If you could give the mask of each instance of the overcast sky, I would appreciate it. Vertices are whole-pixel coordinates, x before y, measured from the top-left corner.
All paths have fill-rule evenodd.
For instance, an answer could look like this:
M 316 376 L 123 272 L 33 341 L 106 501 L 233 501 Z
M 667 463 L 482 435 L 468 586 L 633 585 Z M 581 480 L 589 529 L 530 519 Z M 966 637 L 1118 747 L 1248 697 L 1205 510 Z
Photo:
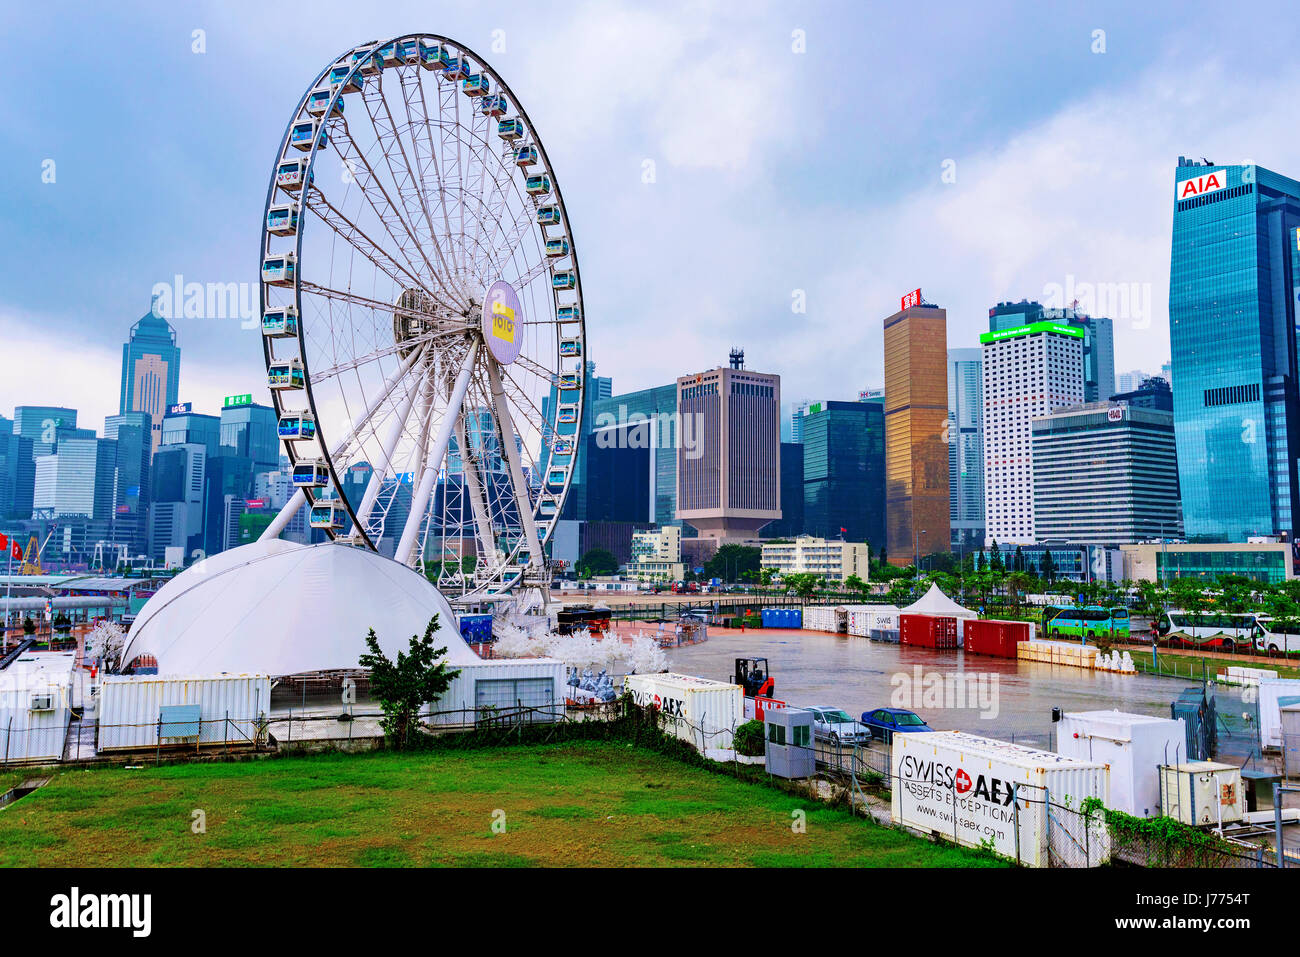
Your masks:
M 8 374 L 0 378 L 0 415 L 20 404 L 70 404 L 96 429 L 117 409 L 122 341 L 159 281 L 256 282 L 264 191 L 282 131 L 303 88 L 339 51 L 363 41 L 422 29 L 456 38 L 485 54 L 527 108 L 562 184 L 582 268 L 590 356 L 621 393 L 725 363 L 729 346 L 743 346 L 751 368 L 781 374 L 784 399 L 845 399 L 881 382 L 881 322 L 913 287 L 949 311 L 948 347 L 973 346 L 999 300 L 1049 297 L 1063 288 L 1137 291 L 1129 306 L 1115 312 L 1116 371 L 1155 370 L 1169 357 L 1167 299 L 1174 168 L 1180 154 L 1262 166 L 1300 177 L 1300 130 L 1291 118 L 1300 95 L 1295 4 L 1255 3 L 1246 15 L 1225 4 L 1011 2 L 908 4 L 739 2 L 327 3 L 287 6 L 263 3 L 116 4 L 92 12 L 59 2 L 0 11 L 0 25 L 18 59 L 1 95 L 0 326 Z M 227 393 L 266 395 L 259 337 L 236 320 L 175 320 L 183 354 L 180 399 L 212 412 Z

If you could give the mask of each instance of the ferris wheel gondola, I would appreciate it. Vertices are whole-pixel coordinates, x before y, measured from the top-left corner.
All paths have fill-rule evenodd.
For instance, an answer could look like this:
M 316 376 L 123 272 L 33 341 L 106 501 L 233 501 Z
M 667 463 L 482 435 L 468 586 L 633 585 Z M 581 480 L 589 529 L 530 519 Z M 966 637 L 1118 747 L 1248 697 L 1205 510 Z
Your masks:
M 585 329 L 577 255 L 559 184 L 540 137 L 511 89 L 482 57 L 452 39 L 415 33 L 348 49 L 307 85 L 286 128 L 272 168 L 261 229 L 261 329 L 269 384 L 297 492 L 263 536 L 275 537 L 305 504 L 311 526 L 339 542 L 378 551 L 426 571 L 452 601 L 486 600 L 546 579 L 546 547 L 572 481 L 585 378 Z

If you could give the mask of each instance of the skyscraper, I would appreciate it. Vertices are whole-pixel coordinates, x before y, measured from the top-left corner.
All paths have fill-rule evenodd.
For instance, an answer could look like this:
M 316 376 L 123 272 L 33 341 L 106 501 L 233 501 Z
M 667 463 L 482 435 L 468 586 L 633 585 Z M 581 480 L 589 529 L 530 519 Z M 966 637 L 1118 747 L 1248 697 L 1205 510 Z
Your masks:
M 886 527 L 887 558 L 892 565 L 908 565 L 917 557 L 950 550 L 949 454 L 944 439 L 948 411 L 946 310 L 930 304 L 904 304 L 900 310 L 884 320 Z
M 761 531 L 763 538 L 792 538 L 804 533 L 805 514 L 804 509 L 804 470 L 803 466 L 804 446 L 798 443 L 782 442 L 780 446 L 780 503 L 782 518 L 767 525 Z M 883 463 L 880 473 L 883 479 Z
M 32 439 L 16 434 L 13 421 L 0 416 L 0 519 L 22 518 L 29 519 L 32 512 L 35 477 L 35 463 Z
M 13 433 L 30 439 L 33 445 L 33 454 L 38 456 L 52 453 L 55 449 L 57 435 L 61 431 L 77 428 L 77 410 L 59 407 L 33 406 L 19 406 L 15 410 Z
M 165 411 L 177 402 L 179 385 L 180 350 L 176 345 L 176 334 L 168 322 L 158 314 L 156 296 L 150 311 L 133 325 L 123 349 L 119 412 L 142 411 L 149 413 L 153 427 L 152 447 L 155 451 L 161 443 L 162 423 Z
M 1300 402 L 1297 397 L 1296 297 L 1300 295 L 1300 183 L 1258 166 L 1221 166 L 1180 157 L 1175 173 L 1169 306 L 1174 415 L 1185 534 L 1192 539 L 1242 543 L 1248 536 L 1278 534 L 1294 539 L 1296 529 L 1297 461 L 1300 456 Z
M 720 541 L 752 539 L 765 524 L 780 518 L 780 376 L 744 370 L 742 358 L 733 353 L 733 365 L 677 379 L 677 402 L 683 434 L 690 427 L 694 442 L 679 442 L 677 517 L 697 529 L 702 537 Z
M 1179 538 L 1182 533 L 1178 507 L 1178 483 L 1172 412 L 1124 406 L 1106 402 L 1062 410 L 1032 421 L 1034 516 L 1036 538 L 1042 543 L 1135 544 L 1158 537 Z
M 220 413 L 219 430 L 220 445 L 225 453 L 251 459 L 255 473 L 277 470 L 280 453 L 280 444 L 277 433 L 277 419 L 273 408 L 252 402 L 251 395 L 226 396 Z
M 160 447 L 187 444 L 203 445 L 209 457 L 221 454 L 221 422 L 220 417 L 191 412 L 189 402 L 179 406 L 173 406 L 164 414 L 160 438 Z
M 34 514 L 56 518 L 67 516 L 81 516 L 89 519 L 108 520 L 114 511 L 117 443 L 113 440 L 90 437 L 65 437 L 60 440 L 56 452 L 37 457 L 33 509 Z
M 875 550 L 881 549 L 886 539 L 885 472 L 885 428 L 883 407 L 878 403 L 854 401 L 812 402 L 804 416 L 802 453 L 803 491 L 803 528 L 792 534 L 804 534 L 825 539 L 844 539 L 851 542 L 866 542 Z
M 949 415 L 947 436 L 948 442 L 950 516 L 953 550 L 960 552 L 983 547 L 985 517 L 983 443 L 983 354 L 979 347 L 948 350 L 948 377 Z
M 145 553 L 148 547 L 148 518 L 151 488 L 152 426 L 148 412 L 129 412 L 105 417 L 104 437 L 117 441 L 116 484 L 113 523 L 114 541 L 129 545 L 132 557 Z
M 1071 306 L 1060 308 L 1046 308 L 1036 301 L 1022 300 L 1017 303 L 1000 303 L 989 310 L 989 332 L 997 332 L 1045 321 L 1062 322 L 1079 328 L 1084 334 L 1082 357 L 1084 368 L 1084 401 L 1090 402 L 1103 401 L 1116 392 L 1114 364 L 1113 324 L 1110 318 L 1088 316 Z
M 586 520 L 586 509 L 587 451 L 592 440 L 594 424 L 594 403 L 612 396 L 612 378 L 595 376 L 596 365 L 594 361 L 586 361 L 584 369 L 584 389 L 583 393 L 581 429 L 577 437 L 572 476 L 569 492 L 564 505 L 562 515 L 564 519 Z M 548 395 L 542 398 L 542 416 L 553 428 L 557 418 L 560 394 L 557 382 L 552 382 Z M 538 474 L 544 476 L 549 468 L 550 456 L 550 446 L 543 440 L 538 457 Z
M 1033 544 L 1035 540 L 1031 422 L 1060 408 L 1083 403 L 1084 391 L 1082 350 L 1084 331 L 1072 325 L 1054 322 L 1039 322 L 980 335 L 983 350 L 985 526 L 986 542 Z
M 601 444 L 601 430 L 613 427 L 625 433 L 628 426 L 645 423 L 650 460 L 654 506 L 650 520 L 659 525 L 681 525 L 676 518 L 677 446 L 677 385 L 673 383 L 597 400 L 593 405 L 592 428 L 595 434 L 597 447 Z M 612 437 L 621 433 L 615 432 L 607 435 Z

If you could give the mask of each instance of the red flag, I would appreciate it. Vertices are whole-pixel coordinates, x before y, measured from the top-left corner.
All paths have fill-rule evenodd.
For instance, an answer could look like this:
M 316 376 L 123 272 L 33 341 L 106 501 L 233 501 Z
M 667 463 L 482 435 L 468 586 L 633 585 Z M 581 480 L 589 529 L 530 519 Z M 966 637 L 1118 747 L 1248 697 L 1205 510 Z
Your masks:
M 16 540 L 11 543 L 11 554 L 14 559 L 21 560 L 23 557 L 23 553 L 18 542 Z
M 9 543 L 8 537 L 0 532 L 0 551 L 7 551 Z

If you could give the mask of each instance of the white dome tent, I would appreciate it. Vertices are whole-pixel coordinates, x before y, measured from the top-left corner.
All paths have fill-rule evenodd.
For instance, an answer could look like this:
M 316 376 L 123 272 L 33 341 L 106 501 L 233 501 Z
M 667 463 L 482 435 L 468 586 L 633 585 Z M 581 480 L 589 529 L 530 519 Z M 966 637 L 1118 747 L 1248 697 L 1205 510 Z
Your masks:
M 238 547 L 195 564 L 158 591 L 145 605 L 130 632 L 122 660 L 127 664 L 143 653 L 155 655 L 162 675 L 201 675 L 223 673 L 257 673 L 278 676 L 358 668 L 368 629 L 374 628 L 382 650 L 391 657 L 408 648 L 412 634 L 422 634 L 434 612 L 440 616 L 434 647 L 448 647 L 445 659 L 452 666 L 477 663 L 480 659 L 461 639 L 456 615 L 434 585 L 413 569 L 370 551 L 329 543 L 307 546 L 269 539 Z

